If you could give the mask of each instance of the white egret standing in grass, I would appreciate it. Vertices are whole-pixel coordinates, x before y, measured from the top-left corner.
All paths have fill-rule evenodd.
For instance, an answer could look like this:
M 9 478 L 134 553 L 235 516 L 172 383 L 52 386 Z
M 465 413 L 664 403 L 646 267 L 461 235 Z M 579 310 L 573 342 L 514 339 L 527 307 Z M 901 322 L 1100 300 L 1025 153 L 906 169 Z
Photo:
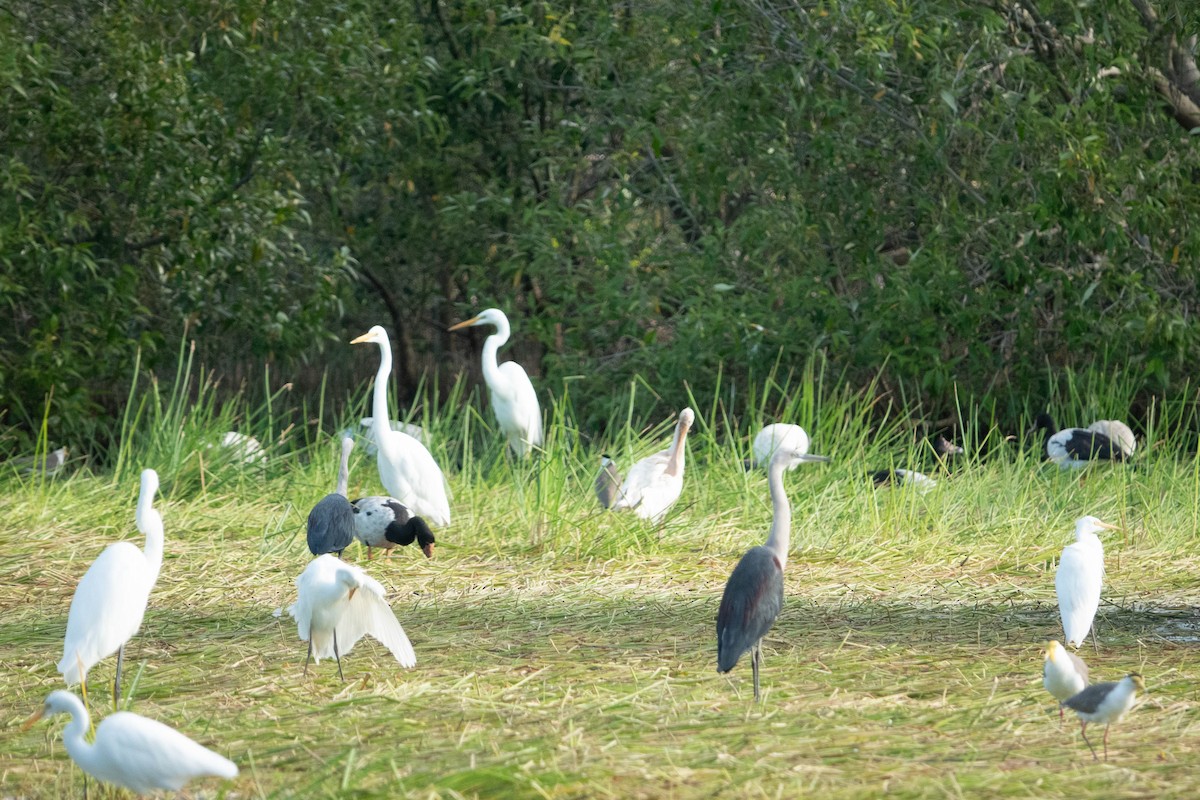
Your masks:
M 387 384 L 391 373 L 392 355 L 388 335 L 381 326 L 374 326 L 367 333 L 352 340 L 351 344 L 374 343 L 379 347 L 380 361 L 373 390 L 373 435 L 378 448 L 377 461 L 381 481 L 387 492 L 436 527 L 450 525 L 450 511 L 444 475 L 427 448 L 416 439 L 400 431 L 392 431 L 388 424 Z
M 69 609 L 63 656 L 57 666 L 68 686 L 82 684 L 85 700 L 87 672 L 98 662 L 115 652 L 118 656 L 113 698 L 114 708 L 119 701 L 124 645 L 139 629 L 162 563 L 164 536 L 162 518 L 152 504 L 160 482 L 154 469 L 144 469 L 141 474 L 139 499 L 135 516 L 137 527 L 146 537 L 144 550 L 125 540 L 108 545 L 92 564 L 78 584 Z
M 410 545 L 415 541 L 427 558 L 432 558 L 436 538 L 423 518 L 416 516 L 405 506 L 394 498 L 385 496 L 370 496 L 352 500 L 355 538 L 367 546 L 368 560 L 372 559 L 372 548 L 383 548 L 389 557 L 393 547 Z
M 342 439 L 338 478 L 335 492 L 327 495 L 316 504 L 308 515 L 306 534 L 308 548 L 313 555 L 333 553 L 340 557 L 342 552 L 354 539 L 355 529 L 354 509 L 347 496 L 348 480 L 348 460 L 354 445 L 353 439 L 347 437 Z
M 614 502 L 609 507 L 613 510 L 632 509 L 636 515 L 657 524 L 662 521 L 668 511 L 678 499 L 682 491 L 685 468 L 685 442 L 687 434 L 694 422 L 694 412 L 689 408 L 685 408 L 680 413 L 670 447 L 636 462 L 629 471 Z
M 109 715 L 97 727 L 93 743 L 88 743 L 84 736 L 90 725 L 90 717 L 84 704 L 71 692 L 56 689 L 47 697 L 42 708 L 25 723 L 24 730 L 42 718 L 64 713 L 72 716 L 63 733 L 63 744 L 72 760 L 86 773 L 99 780 L 142 794 L 149 794 L 160 790 L 178 791 L 191 779 L 209 776 L 232 779 L 238 775 L 238 768 L 233 762 L 199 744 L 167 725 L 130 712 L 119 712 Z
M 717 668 L 719 673 L 730 672 L 744 653 L 751 652 L 755 701 L 760 699 L 759 673 L 762 660 L 761 642 L 774 623 L 783 606 L 783 573 L 787 562 L 791 525 L 791 508 L 783 483 L 783 473 L 799 463 L 811 461 L 829 461 L 826 457 L 807 454 L 799 448 L 779 447 L 775 452 L 768 466 L 768 481 L 773 510 L 772 524 L 765 544 L 751 549 L 743 555 L 726 583 L 717 617 Z
M 1045 411 L 1035 417 L 1034 430 L 1045 438 L 1045 450 L 1047 457 L 1062 469 L 1086 467 L 1094 461 L 1123 461 L 1131 454 L 1136 443 L 1131 432 L 1125 424 L 1114 421 L 1095 422 L 1091 428 L 1067 428 L 1057 431 L 1054 419 Z M 1109 432 L 1118 438 L 1110 438 Z
M 386 601 L 384 587 L 359 568 L 327 554 L 313 559 L 297 579 L 298 599 L 288 610 L 297 623 L 300 640 L 309 642 L 305 666 L 306 675 L 309 660 L 334 657 L 338 664 L 339 675 L 344 680 L 340 660 L 340 654 L 347 654 L 364 635 L 369 634 L 383 644 L 403 667 L 413 667 L 416 662 L 414 651 L 401 625 Z
M 1107 761 L 1107 741 L 1110 725 L 1120 720 L 1133 706 L 1138 691 L 1146 691 L 1143 677 L 1137 673 L 1131 673 L 1117 682 L 1107 682 L 1092 685 L 1064 701 L 1065 705 L 1076 712 L 1081 722 L 1081 732 L 1094 757 L 1099 760 L 1092 745 L 1086 736 L 1086 728 L 1089 722 L 1101 722 L 1105 723 L 1104 744 L 1104 760 Z
M 1101 529 L 1116 530 L 1116 526 L 1105 523 L 1093 516 L 1083 516 L 1075 522 L 1075 542 L 1064 548 L 1056 573 L 1055 584 L 1065 641 L 1069 646 L 1078 647 L 1083 643 L 1092 627 L 1099 606 L 1104 572 L 1104 548 L 1096 532 Z
M 525 370 L 513 360 L 498 364 L 497 350 L 510 339 L 510 326 L 506 315 L 499 309 L 489 308 L 472 318 L 451 326 L 448 330 L 453 331 L 472 326 L 493 325 L 497 331 L 486 338 L 482 353 L 483 376 L 488 387 L 493 411 L 511 449 L 519 456 L 526 456 L 535 447 L 540 447 L 543 442 L 542 416 L 536 392 Z
M 1086 665 L 1079 656 L 1066 650 L 1057 640 L 1051 640 L 1044 645 L 1043 686 L 1059 702 L 1060 724 L 1063 718 L 1063 702 L 1081 691 L 1087 686 L 1089 671 Z

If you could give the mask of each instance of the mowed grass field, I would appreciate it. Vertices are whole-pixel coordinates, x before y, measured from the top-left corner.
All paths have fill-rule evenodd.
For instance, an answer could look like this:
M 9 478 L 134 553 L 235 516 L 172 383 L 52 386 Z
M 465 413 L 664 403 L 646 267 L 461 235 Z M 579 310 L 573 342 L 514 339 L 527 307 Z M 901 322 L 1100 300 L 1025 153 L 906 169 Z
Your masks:
M 968 457 L 930 493 L 873 489 L 865 471 L 922 458 L 919 449 L 888 450 L 814 431 L 813 451 L 831 455 L 832 464 L 804 466 L 784 477 L 795 515 L 784 611 L 765 644 L 764 702 L 754 705 L 747 658 L 728 676 L 716 674 L 714 621 L 725 580 L 742 552 L 764 540 L 771 516 L 765 473 L 741 469 L 747 436 L 722 439 L 704 414 L 691 441 L 683 496 L 661 527 L 599 510 L 591 490 L 600 451 L 557 442 L 540 460 L 514 464 L 498 447 L 449 460 L 454 525 L 440 531 L 433 561 L 409 547 L 369 562 L 356 544 L 345 555 L 381 581 L 417 652 L 418 667 L 405 671 L 369 638 L 344 658 L 345 683 L 331 661 L 303 669 L 305 648 L 284 608 L 295 599 L 294 579 L 309 561 L 303 527 L 308 510 L 334 484 L 336 443 L 328 436 L 300 453 L 271 454 L 266 465 L 167 463 L 161 449 L 129 450 L 116 474 L 77 469 L 50 480 L 0 476 L 4 553 L 0 569 L 0 691 L 5 699 L 0 779 L 3 798 L 82 797 L 83 779 L 61 746 L 62 716 L 20 733 L 20 724 L 62 680 L 55 671 L 74 585 L 106 544 L 121 539 L 143 542 L 133 525 L 138 468 L 159 469 L 167 554 L 142 627 L 127 649 L 125 707 L 170 725 L 237 762 L 242 772 L 234 782 L 198 781 L 187 792 L 195 797 L 630 798 L 785 797 L 1200 798 L 1200 546 L 1200 463 L 1185 452 L 1196 444 L 1142 441 L 1134 464 L 1064 474 L 1015 449 L 983 461 Z M 1081 650 L 1097 682 L 1140 670 L 1150 691 L 1111 732 L 1108 763 L 1093 761 L 1071 713 L 1061 727 L 1055 703 L 1041 687 L 1042 641 L 1061 637 L 1054 591 L 1056 559 L 1084 513 L 1123 527 L 1105 538 L 1107 577 L 1098 621 L 1099 647 Z M 612 449 L 623 465 L 665 445 L 669 419 Z M 351 464 L 351 495 L 382 493 L 373 459 L 356 449 Z M 115 658 L 90 672 L 92 710 L 108 714 Z M 91 797 L 125 796 L 90 782 Z

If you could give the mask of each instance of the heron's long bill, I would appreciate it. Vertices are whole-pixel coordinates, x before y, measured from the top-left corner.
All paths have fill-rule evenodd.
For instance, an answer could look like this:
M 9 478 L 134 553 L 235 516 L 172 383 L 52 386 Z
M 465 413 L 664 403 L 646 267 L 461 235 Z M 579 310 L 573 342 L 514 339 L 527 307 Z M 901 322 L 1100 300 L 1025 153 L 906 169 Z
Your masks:
M 37 722 L 42 719 L 45 713 L 45 707 L 44 705 L 27 719 L 20 728 L 20 732 L 24 732 L 31 728 Z
M 371 336 L 370 332 L 364 334 L 359 336 L 351 341 L 350 344 L 367 343 L 374 340 L 369 337 Z
M 806 462 L 829 462 L 831 457 L 813 454 L 804 454 L 799 456 L 798 456 L 796 460 Z
M 452 326 L 447 331 L 453 331 L 474 325 L 479 321 L 479 317 L 475 317 L 468 320 L 463 321 Z

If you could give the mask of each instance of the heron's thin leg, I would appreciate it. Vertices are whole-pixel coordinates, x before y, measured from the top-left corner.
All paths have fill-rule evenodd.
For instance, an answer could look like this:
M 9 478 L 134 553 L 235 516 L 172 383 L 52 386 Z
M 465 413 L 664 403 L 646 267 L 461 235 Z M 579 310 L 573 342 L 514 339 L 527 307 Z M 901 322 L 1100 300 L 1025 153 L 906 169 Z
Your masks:
M 333 646 L 336 660 L 338 665 L 339 675 L 343 682 L 345 681 L 340 662 L 340 656 L 339 654 L 336 636 L 336 627 L 333 633 Z
M 1107 740 L 1109 732 L 1109 724 L 1106 724 L 1105 729 L 1103 740 L 1104 760 L 1107 761 Z
M 371 561 L 373 556 L 372 549 L 370 545 L 367 546 L 368 557 L 368 561 Z
M 113 707 L 114 711 L 119 710 L 120 694 L 120 687 L 123 664 L 124 644 L 119 647 L 113 691 Z
M 312 644 L 311 631 L 310 634 L 310 638 L 308 643 L 308 647 L 304 669 L 304 675 L 307 676 L 307 670 L 312 653 Z
M 760 702 L 760 681 L 759 674 L 761 655 L 761 639 L 752 647 L 752 663 L 753 679 L 754 697 L 756 702 Z
M 1060 728 L 1064 725 L 1065 719 L 1063 703 L 1059 702 L 1060 720 Z
M 1094 622 L 1091 628 L 1091 635 L 1094 651 L 1098 655 L 1098 644 L 1096 636 L 1096 630 Z
M 1092 753 L 1095 760 L 1099 760 L 1099 759 L 1094 750 L 1094 748 L 1086 736 L 1086 730 L 1087 722 L 1081 719 L 1081 733 L 1083 737 L 1085 742 L 1089 747 Z

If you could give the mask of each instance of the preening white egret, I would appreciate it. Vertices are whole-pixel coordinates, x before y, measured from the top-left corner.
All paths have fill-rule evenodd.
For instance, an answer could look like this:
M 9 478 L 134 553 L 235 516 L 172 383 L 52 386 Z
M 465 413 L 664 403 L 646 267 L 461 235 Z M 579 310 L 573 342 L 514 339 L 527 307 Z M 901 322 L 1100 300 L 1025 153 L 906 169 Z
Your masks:
M 1080 718 L 1082 735 L 1094 757 L 1099 760 L 1092 745 L 1086 736 L 1086 728 L 1089 722 L 1101 722 L 1105 724 L 1104 743 L 1104 760 L 1107 761 L 1107 742 L 1110 724 L 1120 720 L 1124 714 L 1130 710 L 1135 702 L 1138 691 L 1145 691 L 1144 679 L 1137 673 L 1131 673 L 1117 682 L 1108 682 L 1091 685 L 1064 701 L 1065 705 L 1075 711 Z
M 335 492 L 325 496 L 311 510 L 307 520 L 307 542 L 310 552 L 314 555 L 333 553 L 340 557 L 342 552 L 354 539 L 355 529 L 354 509 L 347 496 L 348 480 L 348 460 L 354 445 L 353 439 L 347 437 L 342 439 L 338 478 Z
M 1078 469 L 1087 466 L 1094 461 L 1123 461 L 1131 454 L 1136 444 L 1131 431 L 1122 423 L 1114 421 L 1101 421 L 1088 428 L 1069 428 L 1057 430 L 1054 419 L 1047 413 L 1042 412 L 1035 418 L 1034 429 L 1038 435 L 1045 437 L 1045 451 L 1048 458 L 1063 469 L 1071 468 Z M 1116 439 L 1110 437 L 1107 433 L 1112 433 Z
M 636 462 L 630 470 L 621 486 L 619 493 L 610 507 L 613 510 L 632 509 L 636 515 L 657 524 L 663 520 L 667 512 L 677 502 L 682 490 L 685 468 L 685 442 L 687 434 L 694 422 L 694 412 L 689 407 L 680 411 L 671 447 Z
M 70 604 L 62 658 L 56 667 L 69 686 L 82 683 L 85 699 L 87 672 L 98 662 L 115 652 L 118 656 L 113 698 L 115 707 L 119 701 L 124 645 L 139 629 L 147 606 L 149 594 L 156 582 L 162 562 L 164 535 L 162 518 L 152 504 L 159 485 L 157 473 L 150 468 L 141 472 L 139 499 L 135 516 L 137 527 L 146 537 L 144 551 L 125 541 L 110 544 L 91 565 L 79 583 Z
M 231 780 L 238 775 L 238 768 L 233 762 L 204 747 L 167 725 L 130 712 L 113 713 L 101 721 L 95 732 L 94 742 L 88 743 L 84 736 L 90 725 L 90 717 L 84 704 L 73 693 L 57 689 L 46 698 L 43 708 L 25 723 L 25 729 L 44 717 L 65 713 L 72 716 L 63 733 L 63 744 L 72 760 L 86 773 L 97 779 L 145 795 L 161 790 L 178 791 L 191 779 L 210 776 Z
M 1055 584 L 1065 641 L 1068 645 L 1076 647 L 1082 644 L 1091 629 L 1099 606 L 1104 572 L 1104 548 L 1096 532 L 1102 529 L 1112 530 L 1117 528 L 1090 515 L 1078 519 L 1075 524 L 1075 542 L 1064 548 L 1056 573 Z
M 388 335 L 382 327 L 374 326 L 367 333 L 352 340 L 351 344 L 374 343 L 379 347 L 380 361 L 373 390 L 373 434 L 378 448 L 377 461 L 381 482 L 387 492 L 431 524 L 437 526 L 450 525 L 450 511 L 444 475 L 431 454 L 421 442 L 402 432 L 391 430 L 388 424 L 387 384 L 391 373 L 392 355 Z
M 414 651 L 403 629 L 386 600 L 383 587 L 360 568 L 326 554 L 313 559 L 297 579 L 298 599 L 288 610 L 297 623 L 300 640 L 309 642 L 305 666 L 306 675 L 309 660 L 334 657 L 338 664 L 339 675 L 344 680 L 339 655 L 347 654 L 364 635 L 369 634 L 383 644 L 403 667 L 413 667 L 416 662 Z
M 754 547 L 743 555 L 726 583 L 717 617 L 717 669 L 720 674 L 730 672 L 744 653 L 751 652 L 755 701 L 760 700 L 759 673 L 762 660 L 761 642 L 774 623 L 783 606 L 783 573 L 787 562 L 791 525 L 791 508 L 783 483 L 783 473 L 800 463 L 811 461 L 828 461 L 826 457 L 807 454 L 799 448 L 776 448 L 768 467 L 768 481 L 773 510 L 773 520 L 765 545 Z
M 1089 672 L 1087 666 L 1079 656 L 1066 650 L 1057 640 L 1051 640 L 1044 645 L 1043 685 L 1048 692 L 1059 701 L 1060 723 L 1063 717 L 1063 705 L 1064 701 L 1080 692 L 1087 686 Z
M 620 491 L 622 479 L 612 459 L 606 454 L 601 454 L 601 467 L 594 483 L 594 490 L 601 507 L 607 509 L 611 509 Z
M 415 541 L 427 558 L 432 558 L 436 539 L 426 522 L 394 498 L 385 496 L 371 496 L 351 501 L 354 511 L 354 536 L 367 547 L 369 561 L 372 557 L 372 548 L 383 548 L 389 557 L 392 547 L 409 545 Z
M 524 368 L 512 360 L 498 365 L 497 350 L 510 339 L 510 326 L 506 316 L 500 309 L 488 308 L 473 318 L 450 326 L 450 331 L 478 325 L 493 325 L 497 331 L 486 338 L 482 353 L 483 376 L 488 387 L 493 411 L 511 449 L 519 456 L 525 456 L 535 447 L 540 447 L 543 442 L 542 416 L 536 392 Z

